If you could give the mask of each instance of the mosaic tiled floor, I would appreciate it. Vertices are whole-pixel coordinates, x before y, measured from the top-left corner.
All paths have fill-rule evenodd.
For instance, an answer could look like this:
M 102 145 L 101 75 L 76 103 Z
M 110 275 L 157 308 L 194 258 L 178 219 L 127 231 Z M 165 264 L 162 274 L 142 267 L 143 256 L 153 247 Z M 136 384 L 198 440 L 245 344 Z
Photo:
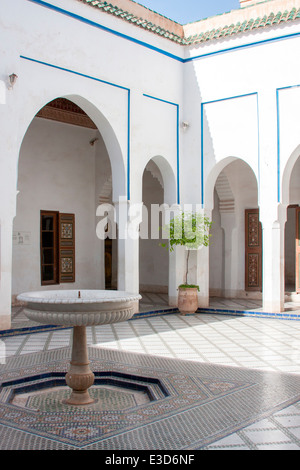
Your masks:
M 166 450 L 201 449 L 232 434 L 248 426 L 247 432 L 251 432 L 251 424 L 265 421 L 300 400 L 300 376 L 296 375 L 203 363 L 94 347 L 90 348 L 91 367 L 96 376 L 96 404 L 79 408 L 62 405 L 61 400 L 65 393 L 63 381 L 70 355 L 70 347 L 10 357 L 0 369 L 0 450 L 74 449 L 95 450 Z M 117 384 L 119 388 L 110 399 L 109 406 L 100 405 L 100 397 L 108 404 L 108 395 L 107 383 L 111 387 Z M 140 402 L 134 398 L 137 391 L 144 391 L 150 399 Z M 37 388 L 49 387 L 37 394 Z M 101 384 L 102 392 L 97 389 Z
M 210 298 L 210 304 L 209 308 L 203 309 L 199 309 L 199 313 L 218 314 L 242 316 L 247 316 L 263 318 L 282 318 L 287 319 L 300 320 L 300 293 L 299 296 L 299 301 L 285 301 L 285 311 L 281 314 L 271 314 L 262 310 L 262 300 L 244 299 L 234 299 Z M 177 308 L 168 306 L 168 297 L 166 294 L 146 293 L 142 293 L 142 299 L 139 306 L 139 312 L 134 318 L 143 318 L 166 314 L 178 313 Z M 24 309 L 20 306 L 16 306 L 12 308 L 12 321 L 11 330 L 4 331 L 0 331 L 0 337 L 4 335 L 29 332 L 35 329 L 43 331 L 53 330 L 53 326 L 39 324 L 28 319 L 24 313 Z

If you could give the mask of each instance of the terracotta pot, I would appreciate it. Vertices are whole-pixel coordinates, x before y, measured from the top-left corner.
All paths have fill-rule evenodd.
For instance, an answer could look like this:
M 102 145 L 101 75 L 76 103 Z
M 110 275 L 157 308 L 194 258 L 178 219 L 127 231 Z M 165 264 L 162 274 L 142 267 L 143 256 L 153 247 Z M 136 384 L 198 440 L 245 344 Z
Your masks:
M 195 313 L 197 311 L 198 305 L 198 289 L 193 287 L 179 287 L 178 304 L 178 308 L 180 312 L 182 315 Z

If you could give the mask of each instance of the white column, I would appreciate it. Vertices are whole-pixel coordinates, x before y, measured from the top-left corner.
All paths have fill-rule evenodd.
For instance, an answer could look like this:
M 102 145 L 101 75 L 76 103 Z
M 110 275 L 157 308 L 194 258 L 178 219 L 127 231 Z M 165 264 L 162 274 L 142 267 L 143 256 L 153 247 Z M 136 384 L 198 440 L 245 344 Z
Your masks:
M 196 267 L 195 274 L 195 279 L 192 283 L 198 285 L 200 290 L 198 294 L 198 308 L 205 308 L 209 306 L 209 247 L 202 246 L 195 252 L 194 261 Z M 205 216 L 212 220 L 212 210 L 207 208 L 204 210 Z
M 272 313 L 278 313 L 284 311 L 284 226 L 286 218 L 286 210 L 278 204 L 277 169 L 277 118 L 276 95 L 275 90 L 271 87 L 267 86 L 259 91 L 259 125 L 260 137 L 259 141 L 260 149 L 260 175 L 259 196 L 260 218 L 262 225 L 263 269 L 263 310 Z
M 232 295 L 236 295 L 237 287 L 237 274 L 238 262 L 233 262 L 236 258 L 236 254 L 238 250 L 238 245 L 234 246 L 234 242 L 236 242 L 234 235 L 236 227 L 236 217 L 235 213 L 232 212 L 228 213 L 221 213 L 221 226 L 224 231 L 224 293 L 225 297 L 231 297 Z
M 189 284 L 198 285 L 200 290 L 198 294 L 198 306 L 204 308 L 209 306 L 209 247 L 202 246 L 198 249 L 188 249 L 183 246 L 178 246 L 170 253 L 169 262 L 169 306 L 178 306 L 178 286 L 181 284 L 186 282 L 187 260 L 188 253 L 189 253 L 188 268 L 188 274 L 187 283 Z M 206 211 L 206 215 L 209 217 Z
M 6 78 L 4 74 L 0 81 L 1 88 L 0 99 L 0 120 L 1 124 L 0 143 L 0 330 L 9 329 L 11 325 L 12 283 L 12 255 L 13 243 L 12 239 L 13 231 L 13 220 L 16 214 L 16 196 L 18 165 L 18 160 L 20 140 L 20 128 L 19 113 L 23 111 L 22 102 L 22 98 L 18 90 L 18 83 L 12 88 L 8 86 L 8 73 Z M 15 64 L 17 57 L 16 57 L 13 53 L 8 60 Z M 19 73 L 14 65 L 10 66 L 10 70 Z
M 198 285 L 200 290 L 198 294 L 198 308 L 204 308 L 209 306 L 209 247 L 203 247 L 196 251 L 196 265 L 197 267 L 195 284 Z
M 170 252 L 169 257 L 169 284 L 168 289 L 169 305 L 174 307 L 178 306 L 178 285 L 185 283 L 185 262 L 186 252 L 185 247 L 179 246 L 175 247 L 173 252 Z
M 142 219 L 141 210 L 141 204 L 133 204 L 124 199 L 116 203 L 115 204 L 117 216 L 118 228 L 118 290 L 120 290 L 135 294 L 139 292 L 139 225 Z M 135 311 L 139 311 L 139 303 L 137 301 Z
M 264 222 L 262 220 L 263 232 L 263 311 L 271 313 L 279 313 L 284 311 L 285 287 L 284 273 L 285 269 L 284 256 L 284 244 L 286 213 L 286 208 L 282 206 L 279 206 L 279 219 L 272 223 L 268 220 Z
M 17 195 L 16 188 L 17 172 L 16 159 L 17 153 L 14 148 L 8 149 L 7 139 L 5 139 L 5 132 L 0 138 L 0 147 L 1 151 L 0 166 L 0 330 L 9 329 L 11 326 L 12 287 L 12 263 L 13 241 L 13 222 L 16 212 L 16 199 Z
M 12 231 L 13 223 L 12 219 L 6 219 L 1 221 L 0 230 L 0 265 L 1 269 L 0 276 L 0 330 L 10 329 L 11 325 L 11 307 L 12 285 Z

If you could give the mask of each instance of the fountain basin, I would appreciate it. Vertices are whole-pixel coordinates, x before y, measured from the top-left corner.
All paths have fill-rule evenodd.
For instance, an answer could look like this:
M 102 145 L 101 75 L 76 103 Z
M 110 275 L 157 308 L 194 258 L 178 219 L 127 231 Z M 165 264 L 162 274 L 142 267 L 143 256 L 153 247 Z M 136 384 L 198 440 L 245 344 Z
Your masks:
M 136 303 L 141 297 L 140 295 L 132 294 L 121 291 L 81 290 L 55 290 L 51 291 L 40 291 L 21 294 L 17 297 L 21 302 L 26 302 L 26 306 L 24 310 L 25 315 L 30 319 L 39 323 L 66 326 L 90 326 L 115 323 L 128 320 L 133 316 Z

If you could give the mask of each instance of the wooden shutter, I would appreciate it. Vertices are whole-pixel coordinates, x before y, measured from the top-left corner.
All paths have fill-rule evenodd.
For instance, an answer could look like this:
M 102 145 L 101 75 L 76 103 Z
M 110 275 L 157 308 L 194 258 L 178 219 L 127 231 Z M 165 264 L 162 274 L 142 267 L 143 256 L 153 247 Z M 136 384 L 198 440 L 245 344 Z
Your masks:
M 106 239 L 105 240 L 105 289 L 110 289 L 112 286 L 112 240 L 108 238 Z
M 59 244 L 59 282 L 62 283 L 75 282 L 75 214 L 69 214 L 59 213 L 59 230 L 58 234 Z
M 296 292 L 300 294 L 300 209 L 298 206 L 296 209 Z
M 259 220 L 259 209 L 245 210 L 245 291 L 262 291 L 262 233 L 261 224 Z
M 57 234 L 58 212 L 50 211 L 41 211 L 40 224 L 40 239 L 41 261 L 41 285 L 54 284 L 58 283 L 59 276 L 57 267 L 58 263 Z

